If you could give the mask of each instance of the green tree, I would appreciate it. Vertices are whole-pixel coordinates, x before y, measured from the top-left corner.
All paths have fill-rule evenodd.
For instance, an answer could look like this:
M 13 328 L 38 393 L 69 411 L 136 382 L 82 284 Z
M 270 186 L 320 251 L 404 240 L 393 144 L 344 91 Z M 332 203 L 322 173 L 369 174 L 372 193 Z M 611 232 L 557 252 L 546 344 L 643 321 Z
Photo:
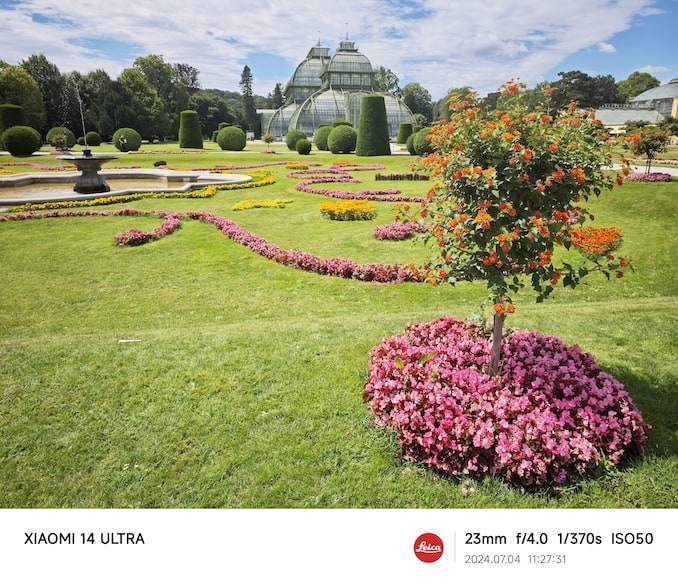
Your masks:
M 121 121 L 124 125 L 136 129 L 145 139 L 163 138 L 173 131 L 173 124 L 162 100 L 153 86 L 147 82 L 140 70 L 136 68 L 129 68 L 122 71 L 118 78 L 118 81 L 128 96 L 127 108 L 118 112 L 124 112 L 127 119 Z
M 253 92 L 253 77 L 250 68 L 246 65 L 243 70 L 241 76 L 240 83 L 239 83 L 242 95 L 242 103 L 244 112 L 244 116 L 248 129 L 253 131 L 258 135 L 258 116 L 256 112 L 256 107 Z
M 73 96 L 66 78 L 59 70 L 57 66 L 47 60 L 44 54 L 30 56 L 21 62 L 21 66 L 35 79 L 43 95 L 46 120 L 45 128 L 63 126 L 71 128 L 80 128 L 72 126 L 74 112 L 77 108 L 77 104 L 73 102 Z
M 269 97 L 269 108 L 274 109 L 278 109 L 284 105 L 284 97 L 282 87 L 280 83 L 276 83 L 276 84 L 272 93 Z
M 437 101 L 433 106 L 432 116 L 431 120 L 435 121 L 440 120 L 449 120 L 450 116 L 450 112 L 449 105 L 450 101 L 453 96 L 465 96 L 473 90 L 468 86 L 461 86 L 463 87 L 453 88 L 448 91 L 444 98 Z
M 38 130 L 45 129 L 46 118 L 42 91 L 36 81 L 23 67 L 9 65 L 2 68 L 0 72 L 0 103 L 7 103 L 22 106 L 26 125 Z
M 219 122 L 226 122 L 232 123 L 234 119 L 225 100 L 218 95 L 209 91 L 199 90 L 190 96 L 189 103 L 189 108 L 196 111 L 198 114 L 201 128 L 206 136 L 211 136 L 213 132 L 219 129 Z
M 382 66 L 379 66 L 374 70 L 373 89 L 378 92 L 388 93 L 397 97 L 402 98 L 403 93 L 399 85 L 399 78 L 394 72 L 389 69 Z
M 412 82 L 405 85 L 402 90 L 402 98 L 413 114 L 420 114 L 424 117 L 426 121 L 431 121 L 433 113 L 433 106 L 430 93 L 418 83 Z
M 461 280 L 485 280 L 494 312 L 490 374 L 497 374 L 500 363 L 501 341 L 505 316 L 515 310 L 510 295 L 524 287 L 526 276 L 540 302 L 546 299 L 561 280 L 564 286 L 575 287 L 588 274 L 597 269 L 608 276 L 627 264 L 626 259 L 616 259 L 609 253 L 620 244 L 621 234 L 615 229 L 583 230 L 582 224 L 590 217 L 580 204 L 614 186 L 614 174 L 608 171 L 612 158 L 607 135 L 593 117 L 573 105 L 554 118 L 545 106 L 532 111 L 521 100 L 525 85 L 510 83 L 502 88 L 505 106 L 502 112 L 484 112 L 476 98 L 461 99 L 451 104 L 451 123 L 434 126 L 431 135 L 434 152 L 419 162 L 419 168 L 438 180 L 418 211 L 408 211 L 408 216 L 418 214 L 420 223 L 427 226 L 425 239 L 431 247 L 431 259 L 418 270 L 428 282 L 454 284 Z M 557 264 L 553 249 L 559 244 L 582 253 L 583 262 L 578 266 L 570 258 Z M 620 183 L 624 176 L 620 173 L 616 179 Z
M 660 81 L 649 73 L 645 72 L 636 71 L 630 74 L 628 78 L 617 83 L 617 91 L 619 100 L 623 103 L 627 103 L 638 95 L 652 88 L 660 86 Z

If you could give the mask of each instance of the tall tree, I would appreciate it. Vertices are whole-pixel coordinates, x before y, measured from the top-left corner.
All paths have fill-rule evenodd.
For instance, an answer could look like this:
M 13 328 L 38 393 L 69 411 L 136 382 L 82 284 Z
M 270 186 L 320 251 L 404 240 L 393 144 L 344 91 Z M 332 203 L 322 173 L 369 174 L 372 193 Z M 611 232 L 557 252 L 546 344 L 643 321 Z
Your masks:
M 242 101 L 244 113 L 244 116 L 248 129 L 257 132 L 257 116 L 255 102 L 253 92 L 253 77 L 250 68 L 246 65 L 243 70 L 241 77 L 240 83 L 239 83 L 242 95 Z
M 379 65 L 374 71 L 373 89 L 376 91 L 389 93 L 397 97 L 402 97 L 402 91 L 399 85 L 399 79 L 395 73 L 389 69 Z
M 402 90 L 402 98 L 406 105 L 409 107 L 413 114 L 421 114 L 428 121 L 432 121 L 433 109 L 432 99 L 429 92 L 422 86 L 418 83 L 412 82 L 405 85 Z
M 269 98 L 270 109 L 277 109 L 283 106 L 285 98 L 284 97 L 281 83 L 277 82 L 275 86 L 273 91 Z
M 618 97 L 621 102 L 625 103 L 634 98 L 638 95 L 648 90 L 660 86 L 660 81 L 649 73 L 645 72 L 636 71 L 630 74 L 628 78 L 617 83 L 617 89 Z
M 173 66 L 176 70 L 180 78 L 183 82 L 189 95 L 192 95 L 200 90 L 201 86 L 199 80 L 199 70 L 185 63 L 175 63 Z
M 208 91 L 204 91 L 200 90 L 192 95 L 189 100 L 189 108 L 196 111 L 198 114 L 200 125 L 205 135 L 211 136 L 213 131 L 217 130 L 220 122 L 227 122 L 232 123 L 234 119 L 229 110 L 226 101 L 218 95 Z
M 117 80 L 127 93 L 129 97 L 128 106 L 134 114 L 134 124 L 130 124 L 144 139 L 163 138 L 173 131 L 171 118 L 156 90 L 145 78 L 138 68 L 129 68 L 122 71 Z
M 2 68 L 0 72 L 0 103 L 8 103 L 22 106 L 27 124 L 40 132 L 44 131 L 46 119 L 43 95 L 37 82 L 23 67 L 9 65 Z

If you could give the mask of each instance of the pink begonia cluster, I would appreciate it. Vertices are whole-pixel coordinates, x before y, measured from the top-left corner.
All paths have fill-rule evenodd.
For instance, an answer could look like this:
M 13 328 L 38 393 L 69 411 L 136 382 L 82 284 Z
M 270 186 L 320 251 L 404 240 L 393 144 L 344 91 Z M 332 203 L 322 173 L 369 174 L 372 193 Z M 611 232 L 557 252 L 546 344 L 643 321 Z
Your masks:
M 626 181 L 634 181 L 657 182 L 669 182 L 672 180 L 672 176 L 670 174 L 661 172 L 643 173 L 645 172 L 635 172 L 637 173 L 632 173 L 626 176 Z
M 345 166 L 333 165 L 325 169 L 292 171 L 286 175 L 290 178 L 308 178 L 299 182 L 294 187 L 299 191 L 341 199 L 365 199 L 377 201 L 395 202 L 399 201 L 414 202 L 422 202 L 422 197 L 401 195 L 401 190 L 394 188 L 371 190 L 362 190 L 354 192 L 339 190 L 334 190 L 310 187 L 315 184 L 328 183 L 361 183 L 361 180 L 355 178 L 348 173 L 349 170 L 364 170 L 381 168 L 381 166 L 373 166 L 363 165 Z
M 597 468 L 603 458 L 607 466 L 618 464 L 624 456 L 643 454 L 650 429 L 620 382 L 601 370 L 592 357 L 576 346 L 567 346 L 558 338 L 534 332 L 511 332 L 503 341 L 501 375 L 491 379 L 484 371 L 490 356 L 488 335 L 479 327 L 451 317 L 446 317 L 426 323 L 408 325 L 403 334 L 385 339 L 371 350 L 369 376 L 364 388 L 364 399 L 369 402 L 377 424 L 394 428 L 406 458 L 453 475 L 494 475 L 513 485 L 532 489 L 571 483 Z
M 400 240 L 404 240 L 412 236 L 415 232 L 419 232 L 423 233 L 427 230 L 427 226 L 414 223 L 393 222 L 385 225 L 377 226 L 374 231 L 373 236 L 378 240 L 391 240 L 395 241 Z
M 284 265 L 310 272 L 342 278 L 385 283 L 415 282 L 422 280 L 410 272 L 408 265 L 400 264 L 360 263 L 347 259 L 333 258 L 325 259 L 299 250 L 286 250 L 243 228 L 227 218 L 204 212 L 187 212 L 139 211 L 130 209 L 112 210 L 85 210 L 74 209 L 0 215 L 0 222 L 6 221 L 61 217 L 112 216 L 160 216 L 164 218 L 160 226 L 151 231 L 132 229 L 116 235 L 116 243 L 123 245 L 140 245 L 166 236 L 179 229 L 183 218 L 203 221 L 214 226 L 233 241 L 268 259 Z

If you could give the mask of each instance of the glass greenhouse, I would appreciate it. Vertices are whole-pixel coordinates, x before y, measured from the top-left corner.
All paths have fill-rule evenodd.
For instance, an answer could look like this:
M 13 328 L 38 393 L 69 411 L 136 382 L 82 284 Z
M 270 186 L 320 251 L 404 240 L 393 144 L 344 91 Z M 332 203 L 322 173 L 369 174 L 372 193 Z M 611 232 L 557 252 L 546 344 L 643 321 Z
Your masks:
M 348 120 L 356 129 L 359 123 L 361 102 L 364 96 L 373 93 L 374 72 L 368 58 L 357 50 L 354 42 L 347 39 L 342 41 L 331 59 L 328 48 L 318 44 L 311 49 L 306 58 L 297 68 L 285 88 L 286 104 L 278 110 L 262 110 L 262 132 L 282 136 L 292 129 L 301 129 L 309 136 L 313 135 L 320 125 L 331 124 L 338 119 Z M 390 94 L 380 93 L 385 99 L 390 137 L 396 137 L 400 122 L 412 122 L 412 113 L 402 100 Z

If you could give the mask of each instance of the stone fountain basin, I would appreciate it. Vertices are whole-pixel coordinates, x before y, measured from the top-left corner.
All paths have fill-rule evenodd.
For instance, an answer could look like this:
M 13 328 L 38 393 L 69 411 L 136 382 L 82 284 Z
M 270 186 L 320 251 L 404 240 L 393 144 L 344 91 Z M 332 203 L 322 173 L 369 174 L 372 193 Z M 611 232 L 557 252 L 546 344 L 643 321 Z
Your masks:
M 167 169 L 102 169 L 97 173 L 106 180 L 140 180 L 140 184 L 153 180 L 159 183 L 159 187 L 131 187 L 123 189 L 116 189 L 103 193 L 82 194 L 73 191 L 73 187 L 81 172 L 77 170 L 71 171 L 24 173 L 0 176 L 0 206 L 16 206 L 28 203 L 42 203 L 60 201 L 86 200 L 115 195 L 123 195 L 144 192 L 187 192 L 210 185 L 244 183 L 251 181 L 251 177 L 246 175 L 214 173 L 202 171 L 179 171 Z M 50 189 L 30 192 L 30 185 L 54 186 Z

